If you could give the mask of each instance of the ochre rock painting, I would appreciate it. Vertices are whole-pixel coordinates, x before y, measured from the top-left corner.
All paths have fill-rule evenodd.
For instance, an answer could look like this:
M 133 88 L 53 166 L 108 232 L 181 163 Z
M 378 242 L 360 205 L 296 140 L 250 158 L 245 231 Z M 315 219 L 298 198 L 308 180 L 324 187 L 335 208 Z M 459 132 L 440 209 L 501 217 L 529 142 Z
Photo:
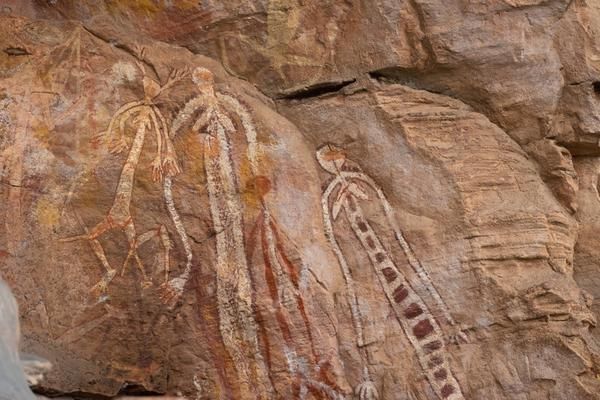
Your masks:
M 8 283 L 19 305 L 23 350 L 51 361 L 52 370 L 33 388 L 43 395 L 90 398 L 152 395 L 190 399 L 407 400 L 494 400 L 597 399 L 600 392 L 597 316 L 594 227 L 597 212 L 598 98 L 598 10 L 590 2 L 495 0 L 466 5 L 459 1 L 214 1 L 46 2 L 9 0 L 0 5 L 0 278 Z M 11 363 L 17 359 L 11 334 Z
M 109 262 L 98 238 L 118 228 L 125 234 L 128 246 L 128 253 L 121 267 L 121 276 L 125 273 L 130 261 L 134 261 L 142 276 L 142 286 L 150 285 L 144 266 L 138 254 L 138 248 L 153 237 L 157 237 L 161 241 L 165 275 L 165 284 L 168 283 L 170 239 L 166 227 L 162 225 L 138 235 L 130 210 L 135 174 L 146 137 L 146 130 L 152 130 L 156 138 L 156 155 L 151 165 L 153 181 L 162 180 L 164 174 L 170 177 L 180 172 L 176 159 L 166 120 L 153 101 L 165 90 L 183 77 L 176 72 L 170 76 L 165 85 L 161 86 L 155 81 L 146 76 L 145 68 L 141 62 L 136 62 L 143 76 L 142 80 L 144 95 L 142 100 L 127 103 L 119 108 L 111 119 L 106 131 L 101 132 L 98 139 L 107 144 L 111 153 L 118 154 L 127 150 L 127 157 L 120 173 L 113 204 L 103 220 L 90 229 L 85 228 L 86 234 L 60 239 L 64 242 L 83 240 L 89 241 L 92 249 L 106 271 L 101 281 L 93 287 L 92 291 L 104 295 L 108 285 L 118 271 Z M 133 121 L 135 128 L 135 135 L 130 145 L 125 138 L 125 127 L 129 119 Z M 171 200 L 166 196 L 175 224 L 178 217 Z M 182 234 L 182 240 L 186 243 L 188 238 Z M 187 254 L 190 246 L 185 246 Z M 188 266 L 184 274 L 189 274 Z M 143 49 L 139 56 L 143 58 Z
M 448 362 L 444 343 L 445 339 L 440 326 L 424 302 L 416 292 L 395 263 L 391 254 L 383 245 L 378 235 L 372 228 L 360 206 L 360 202 L 372 200 L 381 203 L 381 210 L 385 213 L 396 239 L 400 244 L 410 265 L 414 269 L 425 288 L 432 296 L 443 311 L 445 319 L 451 324 L 455 324 L 446 306 L 426 272 L 412 252 L 401 231 L 397 228 L 392 209 L 383 192 L 372 179 L 360 171 L 354 171 L 348 166 L 349 162 L 343 150 L 327 143 L 317 151 L 317 159 L 322 168 L 335 176 L 323 194 L 323 211 L 326 233 L 337 256 L 345 278 L 359 347 L 365 346 L 359 309 L 350 268 L 335 236 L 333 225 L 342 211 L 369 260 L 378 278 L 383 292 L 391 305 L 402 328 L 416 352 L 420 363 L 437 395 L 442 399 L 465 399 L 453 375 Z M 373 385 L 368 368 L 365 367 L 365 382 L 356 389 L 360 399 L 374 399 L 378 397 L 376 389 Z M 368 190 L 375 199 L 369 198 Z
M 308 269 L 315 267 L 303 261 L 305 249 L 294 243 L 289 228 L 278 223 L 276 215 L 283 215 L 267 192 L 280 178 L 272 174 L 278 158 L 289 159 L 294 149 L 284 143 L 300 135 L 290 123 L 271 122 L 265 102 L 248 84 L 232 83 L 214 62 L 167 48 L 157 49 L 136 43 L 114 46 L 74 25 L 64 42 L 59 36 L 39 54 L 40 61 L 17 66 L 34 78 L 22 99 L 49 96 L 43 107 L 33 101 L 30 114 L 18 115 L 19 104 L 9 103 L 3 114 L 11 123 L 20 124 L 21 137 L 8 127 L 4 148 L 22 153 L 5 160 L 8 177 L 61 170 L 54 178 L 40 180 L 30 199 L 22 197 L 20 183 L 5 193 L 15 210 L 35 209 L 39 232 L 25 231 L 11 238 L 3 231 L 9 261 L 2 268 L 11 284 L 39 279 L 33 275 L 50 273 L 53 262 L 61 264 L 60 280 L 48 282 L 58 290 L 54 295 L 40 291 L 24 321 L 25 329 L 46 329 L 46 336 L 29 343 L 35 349 L 43 343 L 44 353 L 55 365 L 48 379 L 68 391 L 76 389 L 105 396 L 128 392 L 128 387 L 157 392 L 171 391 L 170 365 L 185 363 L 186 372 L 178 377 L 180 389 L 200 398 L 343 398 L 349 390 L 335 352 L 335 329 L 332 321 L 315 320 L 314 307 L 334 315 L 325 293 Z M 31 276 L 19 267 L 39 256 L 30 246 L 50 251 L 46 272 L 36 268 Z M 83 373 L 104 376 L 103 381 L 80 381 L 67 370 L 79 359 L 89 360 L 80 367 Z M 320 213 L 308 200 L 293 198 L 296 208 L 316 224 Z M 42 146 L 47 169 L 29 170 L 33 146 Z M 290 170 L 300 171 L 306 167 L 301 159 L 287 163 Z M 55 60 L 67 54 L 74 59 L 65 66 Z M 18 20 L 13 20 L 15 37 L 22 33 Z M 64 133 L 70 143 L 52 142 Z M 156 63 L 166 55 L 177 63 Z M 29 213 L 10 216 L 14 224 Z M 45 137 L 33 132 L 43 123 Z M 98 353 L 98 345 L 110 350 Z M 6 81 L 16 91 L 19 85 Z M 66 348 L 74 348 L 65 359 Z

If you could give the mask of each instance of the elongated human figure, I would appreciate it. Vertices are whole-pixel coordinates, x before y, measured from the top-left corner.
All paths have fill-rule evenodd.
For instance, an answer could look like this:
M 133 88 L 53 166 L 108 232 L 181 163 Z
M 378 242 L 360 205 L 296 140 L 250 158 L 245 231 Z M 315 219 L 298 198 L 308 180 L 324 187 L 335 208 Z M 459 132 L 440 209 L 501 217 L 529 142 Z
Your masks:
M 259 349 L 257 334 L 257 324 L 253 316 L 252 293 L 243 233 L 242 208 L 238 194 L 238 183 L 233 164 L 229 136 L 237 133 L 227 108 L 230 103 L 229 96 L 215 92 L 213 74 L 207 69 L 198 67 L 193 72 L 192 77 L 200 94 L 188 102 L 174 120 L 172 126 L 172 135 L 176 135 L 184 125 L 191 122 L 193 131 L 201 134 L 204 162 L 210 206 L 216 241 L 216 257 L 217 297 L 219 316 L 219 325 L 223 341 L 236 366 L 243 398 L 268 398 L 272 391 L 265 364 Z M 164 185 L 165 198 L 171 197 L 171 179 L 167 178 Z M 177 295 L 178 288 L 171 287 L 171 295 Z
M 394 261 L 392 257 L 364 215 L 359 202 L 369 200 L 368 193 L 362 188 L 367 187 L 376 193 L 385 214 L 411 266 L 415 271 L 424 285 L 443 311 L 448 322 L 454 324 L 446 306 L 423 268 L 418 261 L 395 223 L 392 209 L 383 192 L 372 179 L 363 173 L 344 170 L 347 159 L 343 150 L 327 143 L 317 151 L 317 160 L 326 171 L 335 176 L 323 194 L 322 202 L 326 234 L 338 259 L 348 287 L 350 305 L 360 348 L 364 345 L 361 321 L 353 280 L 347 261 L 337 241 L 333 228 L 333 223 L 343 211 L 349 224 L 366 253 L 374 269 L 383 290 L 403 330 L 414 349 L 430 385 L 441 400 L 465 400 L 460 388 L 451 370 L 445 349 L 444 336 L 440 326 L 424 302 L 411 286 Z M 355 389 L 360 400 L 377 399 L 377 392 L 366 369 L 365 382 Z
M 82 240 L 88 240 L 95 254 L 105 269 L 105 275 L 91 290 L 96 293 L 104 294 L 117 271 L 111 266 L 98 239 L 102 235 L 116 228 L 124 232 L 127 239 L 129 251 L 121 269 L 123 275 L 129 262 L 133 258 L 143 278 L 143 286 L 150 286 L 150 282 L 137 251 L 138 247 L 151 238 L 157 236 L 161 241 L 164 253 L 165 271 L 169 269 L 169 253 L 171 245 L 166 228 L 162 225 L 138 236 L 135 227 L 130 210 L 135 174 L 148 130 L 155 132 L 157 149 L 155 158 L 152 164 L 152 174 L 155 181 L 161 180 L 164 175 L 171 176 L 180 172 L 175 156 L 166 121 L 154 101 L 163 91 L 185 76 L 181 73 L 173 70 L 166 83 L 162 87 L 154 80 L 146 76 L 144 66 L 138 62 L 138 66 L 143 74 L 144 99 L 137 101 L 129 102 L 118 109 L 113 116 L 106 131 L 97 136 L 107 143 L 112 153 L 119 153 L 126 149 L 128 144 L 124 137 L 125 125 L 130 118 L 134 118 L 134 123 L 137 129 L 119 178 L 112 207 L 105 218 L 84 234 L 62 239 L 63 242 Z M 119 128 L 115 133 L 117 123 Z
M 260 204 L 260 212 L 250 236 L 252 241 L 256 236 L 260 243 L 266 279 L 269 283 L 269 293 L 276 315 L 277 324 L 282 335 L 288 371 L 294 379 L 292 390 L 296 398 L 303 398 L 309 392 L 320 398 L 341 399 L 334 381 L 326 378 L 326 373 L 320 373 L 321 366 L 313 338 L 310 323 L 300 288 L 300 269 L 295 263 L 300 257 L 288 254 L 292 249 L 285 245 L 286 238 L 279 228 L 276 220 L 269 210 L 264 197 L 273 188 L 270 180 L 261 174 L 259 166 L 259 151 L 257 141 L 257 135 L 253 119 L 245 106 L 232 96 L 221 94 L 220 100 L 236 113 L 244 129 L 247 147 L 246 153 L 252 177 L 253 190 Z M 305 345 L 308 344 L 308 351 L 302 351 Z M 249 244 L 251 255 L 253 250 Z M 321 379 L 315 379 L 319 374 Z

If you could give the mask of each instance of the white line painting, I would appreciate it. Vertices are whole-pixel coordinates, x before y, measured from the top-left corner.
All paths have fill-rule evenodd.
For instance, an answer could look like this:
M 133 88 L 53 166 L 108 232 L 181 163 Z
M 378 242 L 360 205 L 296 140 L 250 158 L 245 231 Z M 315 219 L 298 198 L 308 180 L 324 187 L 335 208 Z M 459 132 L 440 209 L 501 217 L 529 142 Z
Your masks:
M 188 101 L 175 118 L 172 125 L 172 136 L 176 136 L 186 123 L 193 123 L 192 131 L 201 134 L 203 149 L 204 166 L 207 182 L 211 215 L 215 234 L 217 256 L 216 265 L 217 298 L 219 314 L 219 325 L 224 344 L 236 366 L 243 398 L 251 398 L 271 393 L 272 389 L 264 360 L 260 352 L 257 335 L 257 324 L 253 317 L 252 290 L 244 242 L 242 208 L 238 193 L 239 187 L 233 164 L 230 136 L 238 133 L 230 116 L 239 113 L 241 106 L 237 100 L 230 96 L 215 91 L 213 73 L 206 68 L 196 67 L 191 75 L 200 95 Z M 244 123 L 251 153 L 255 151 L 256 141 L 254 130 Z M 171 197 L 171 180 L 168 176 L 164 181 L 165 198 Z
M 359 348 L 364 346 L 361 317 L 358 306 L 358 301 L 350 268 L 338 243 L 333 227 L 342 211 L 371 263 L 384 292 L 405 334 L 412 345 L 430 385 L 440 399 L 447 400 L 465 400 L 460 387 L 451 370 L 445 349 L 444 336 L 440 326 L 424 302 L 411 286 L 395 263 L 390 252 L 383 246 L 382 242 L 365 217 L 359 203 L 370 201 L 367 189 L 375 193 L 396 239 L 402 248 L 411 266 L 450 324 L 455 325 L 447 307 L 424 269 L 414 254 L 396 223 L 391 206 L 381 188 L 367 174 L 350 170 L 346 166 L 347 160 L 344 150 L 331 144 L 326 144 L 317 150 L 316 158 L 323 169 L 335 176 L 321 197 L 326 235 L 339 261 L 347 286 L 349 300 Z M 356 393 L 360 400 L 378 399 L 378 394 L 367 368 L 365 367 L 364 382 L 356 388 Z
M 97 140 L 106 143 L 111 153 L 118 154 L 129 148 L 127 157 L 121 171 L 112 206 L 103 220 L 90 229 L 84 227 L 85 233 L 59 240 L 65 242 L 88 240 L 93 251 L 105 270 L 104 276 L 90 291 L 99 296 L 100 300 L 105 299 L 108 286 L 117 273 L 108 260 L 98 237 L 116 229 L 121 230 L 126 236 L 128 247 L 128 253 L 121 267 L 121 276 L 125 273 L 127 267 L 133 258 L 143 279 L 142 286 L 147 287 L 152 284 L 148 277 L 138 253 L 139 247 L 153 238 L 158 238 L 161 244 L 166 284 L 168 279 L 170 252 L 172 246 L 166 227 L 162 225 L 138 235 L 131 214 L 130 207 L 135 178 L 135 174 L 146 137 L 147 131 L 152 131 L 156 136 L 156 154 L 151 166 L 153 179 L 157 181 L 178 174 L 180 170 L 177 163 L 166 120 L 154 102 L 161 93 L 186 76 L 186 71 L 171 71 L 166 83 L 162 85 L 147 76 L 143 63 L 135 61 L 141 72 L 144 95 L 144 99 L 127 103 L 115 112 L 106 130 L 97 135 Z M 136 132 L 130 146 L 126 138 L 126 124 L 131 118 L 136 128 Z M 178 232 L 182 228 L 172 202 L 172 198 L 165 198 Z M 182 236 L 187 256 L 190 261 L 191 250 Z M 140 59 L 144 58 L 144 49 L 140 49 Z

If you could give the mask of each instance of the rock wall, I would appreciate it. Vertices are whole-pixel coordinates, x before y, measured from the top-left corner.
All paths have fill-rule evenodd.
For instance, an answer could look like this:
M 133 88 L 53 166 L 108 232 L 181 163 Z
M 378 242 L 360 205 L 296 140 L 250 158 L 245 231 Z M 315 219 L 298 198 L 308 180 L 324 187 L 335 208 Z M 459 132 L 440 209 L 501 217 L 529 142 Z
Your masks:
M 50 360 L 55 367 L 36 388 L 49 396 L 181 395 L 191 399 L 530 399 L 597 399 L 600 392 L 600 352 L 597 329 L 598 258 L 595 243 L 600 198 L 597 191 L 600 120 L 600 7 L 584 0 L 237 1 L 5 1 L 1 3 L 0 60 L 0 272 L 19 300 L 24 349 Z

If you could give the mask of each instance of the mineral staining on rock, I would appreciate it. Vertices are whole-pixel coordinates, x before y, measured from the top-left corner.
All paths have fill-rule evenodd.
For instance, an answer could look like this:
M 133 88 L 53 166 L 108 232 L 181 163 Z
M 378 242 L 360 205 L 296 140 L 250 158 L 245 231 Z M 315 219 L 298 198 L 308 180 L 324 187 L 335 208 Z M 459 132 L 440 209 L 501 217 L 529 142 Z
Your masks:
M 594 8 L 582 1 L 486 1 L 466 6 L 458 1 L 348 2 L 344 1 L 217 1 L 159 3 L 144 1 L 120 3 L 87 2 L 9 5 L 12 10 L 62 21 L 66 15 L 83 23 L 2 17 L 0 64 L 0 191 L 5 219 L 0 227 L 0 273 L 11 284 L 21 305 L 25 348 L 52 360 L 55 369 L 40 385 L 54 391 L 108 396 L 146 391 L 205 399 L 393 399 L 595 399 L 599 391 L 597 337 L 593 330 L 598 308 L 572 277 L 593 294 L 595 262 L 593 235 L 595 221 L 597 134 L 595 113 Z M 228 71 L 257 85 L 259 89 L 226 73 L 218 63 L 199 54 L 217 57 Z M 579 37 L 585 48 L 572 51 L 570 37 Z

